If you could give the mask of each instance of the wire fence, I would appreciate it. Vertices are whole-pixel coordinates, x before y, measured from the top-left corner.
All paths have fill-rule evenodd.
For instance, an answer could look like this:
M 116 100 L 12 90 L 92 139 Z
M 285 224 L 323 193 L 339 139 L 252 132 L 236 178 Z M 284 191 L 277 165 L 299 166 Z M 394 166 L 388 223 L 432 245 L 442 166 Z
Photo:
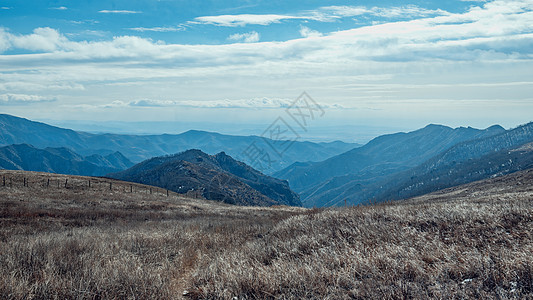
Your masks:
M 54 174 L 46 175 L 25 176 L 22 174 L 5 174 L 1 175 L 0 188 L 7 188 L 50 189 L 60 189 L 76 191 L 86 191 L 139 194 L 165 196 L 167 197 L 174 196 L 178 196 L 198 199 L 203 198 L 200 191 L 190 190 L 185 193 L 177 193 L 167 189 L 163 188 L 135 183 L 125 182 L 118 181 L 103 177 L 94 177 L 88 178 Z

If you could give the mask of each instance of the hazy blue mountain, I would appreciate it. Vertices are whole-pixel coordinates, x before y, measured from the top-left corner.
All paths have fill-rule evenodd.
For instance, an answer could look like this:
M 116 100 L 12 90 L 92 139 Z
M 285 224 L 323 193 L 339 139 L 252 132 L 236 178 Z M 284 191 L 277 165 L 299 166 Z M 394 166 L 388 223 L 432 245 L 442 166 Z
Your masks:
M 121 153 L 117 151 L 104 156 L 96 154 L 91 155 L 85 157 L 85 160 L 99 166 L 103 166 L 112 168 L 120 170 L 124 170 L 134 165 L 134 164 Z
M 349 204 L 367 203 L 371 201 L 381 201 L 403 199 L 428 193 L 445 188 L 491 177 L 503 175 L 533 167 L 533 123 L 525 125 L 496 135 L 462 142 L 438 154 L 415 167 L 400 172 L 373 174 L 360 173 L 331 178 L 314 189 L 301 193 L 306 205 L 324 206 L 343 205 L 345 201 Z
M 255 205 L 266 206 L 284 204 L 284 205 L 301 206 L 298 194 L 291 191 L 287 182 L 267 176 L 245 164 L 236 160 L 222 152 L 215 155 L 209 155 L 199 150 L 189 150 L 184 152 L 169 156 L 156 157 L 140 163 L 125 171 L 107 175 L 112 178 L 162 187 L 180 193 L 186 193 L 190 191 L 199 191 L 206 199 L 241 205 Z
M 335 177 L 354 174 L 365 178 L 379 176 L 383 174 L 388 174 L 405 170 L 420 164 L 441 152 L 459 143 L 470 140 L 494 135 L 506 131 L 500 126 L 493 126 L 483 130 L 462 127 L 453 129 L 449 127 L 438 125 L 429 125 L 424 128 L 408 133 L 399 133 L 377 137 L 364 146 L 354 149 L 321 162 L 311 163 L 296 163 L 285 169 L 274 173 L 274 177 L 288 180 L 292 189 L 298 192 L 310 193 L 309 189 L 314 189 L 318 188 L 328 181 Z
M 0 148 L 0 168 L 4 169 L 46 172 L 75 175 L 94 176 L 100 176 L 112 172 L 120 171 L 132 166 L 134 164 L 118 152 L 107 155 L 108 156 L 93 155 L 89 157 L 84 157 L 67 148 L 51 148 L 39 149 L 33 146 L 25 144 L 17 144 L 3 147 Z
M 448 165 L 443 165 L 434 169 L 426 169 L 427 165 L 421 166 L 403 174 L 392 181 L 388 182 L 381 187 L 375 197 L 380 201 L 403 199 L 425 194 L 433 192 L 438 190 L 471 182 L 504 175 L 528 169 L 533 168 L 533 143 L 529 144 L 512 149 L 507 149 L 485 155 L 481 157 L 452 163 Z
M 132 162 L 139 162 L 153 157 L 176 153 L 190 149 L 199 149 L 207 153 L 212 154 L 224 151 L 233 157 L 267 173 L 271 173 L 284 168 L 297 161 L 320 161 L 354 148 L 360 145 L 341 142 L 322 143 L 302 142 L 296 142 L 280 155 L 281 150 L 275 141 L 257 136 L 236 136 L 193 130 L 180 134 L 172 135 L 168 134 L 156 135 L 93 134 L 65 129 L 4 114 L 0 114 L 0 146 L 27 143 L 39 148 L 52 147 L 67 147 L 82 155 L 90 155 L 94 154 L 105 155 L 119 151 Z
M 452 186 L 458 185 L 495 176 L 499 176 L 531 168 L 533 167 L 533 123 L 531 123 L 492 137 L 461 143 L 427 161 L 419 166 L 401 174 L 380 187 L 377 193 L 377 198 L 381 200 L 400 199 L 416 196 Z

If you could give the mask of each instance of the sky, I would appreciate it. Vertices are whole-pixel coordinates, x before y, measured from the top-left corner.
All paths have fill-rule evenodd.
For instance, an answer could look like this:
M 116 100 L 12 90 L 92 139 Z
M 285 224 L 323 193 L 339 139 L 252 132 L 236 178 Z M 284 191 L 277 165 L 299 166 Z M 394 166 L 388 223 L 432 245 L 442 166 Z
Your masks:
M 288 110 L 304 91 L 324 113 L 315 115 L 302 130 L 302 136 L 311 139 L 361 141 L 379 133 L 415 129 L 431 123 L 482 128 L 498 123 L 509 129 L 533 120 L 533 0 L 515 1 L 276 1 L 229 0 L 195 1 L 170 0 L 88 1 L 38 1 L 0 0 L 0 112 L 53 123 L 112 129 L 136 128 L 140 132 L 173 132 L 194 129 L 258 135 L 278 118 L 291 121 Z

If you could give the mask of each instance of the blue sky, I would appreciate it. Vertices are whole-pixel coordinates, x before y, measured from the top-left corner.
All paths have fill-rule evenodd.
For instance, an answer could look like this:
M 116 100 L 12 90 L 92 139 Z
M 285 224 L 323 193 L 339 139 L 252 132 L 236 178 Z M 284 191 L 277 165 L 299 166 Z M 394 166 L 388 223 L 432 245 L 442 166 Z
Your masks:
M 189 1 L 30 1 L 0 0 L 0 111 L 38 120 L 79 120 L 83 121 L 166 122 L 225 124 L 208 129 L 269 125 L 301 92 L 306 91 L 325 108 L 326 114 L 312 125 L 318 128 L 330 126 L 372 126 L 412 129 L 432 123 L 460 126 L 485 127 L 495 123 L 510 127 L 530 121 L 533 110 L 533 1 Z

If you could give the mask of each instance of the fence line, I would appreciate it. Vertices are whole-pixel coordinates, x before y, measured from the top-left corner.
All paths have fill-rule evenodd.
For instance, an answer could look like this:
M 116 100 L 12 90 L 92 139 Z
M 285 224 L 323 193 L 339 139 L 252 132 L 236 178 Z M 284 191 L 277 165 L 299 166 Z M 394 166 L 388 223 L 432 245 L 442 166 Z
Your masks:
M 199 192 L 194 190 L 191 190 L 184 194 L 178 193 L 164 188 L 147 186 L 145 187 L 135 184 L 126 182 L 120 183 L 106 180 L 103 178 L 97 178 L 85 180 L 78 180 L 74 178 L 66 178 L 62 184 L 62 178 L 52 179 L 48 178 L 30 181 L 29 177 L 7 176 L 2 174 L 2 181 L 1 188 L 15 188 L 19 187 L 26 188 L 40 188 L 49 189 L 55 187 L 54 183 L 57 183 L 55 189 L 85 190 L 117 192 L 127 194 L 135 194 L 158 195 L 169 197 L 173 194 L 176 196 L 182 196 L 192 198 L 203 198 Z

